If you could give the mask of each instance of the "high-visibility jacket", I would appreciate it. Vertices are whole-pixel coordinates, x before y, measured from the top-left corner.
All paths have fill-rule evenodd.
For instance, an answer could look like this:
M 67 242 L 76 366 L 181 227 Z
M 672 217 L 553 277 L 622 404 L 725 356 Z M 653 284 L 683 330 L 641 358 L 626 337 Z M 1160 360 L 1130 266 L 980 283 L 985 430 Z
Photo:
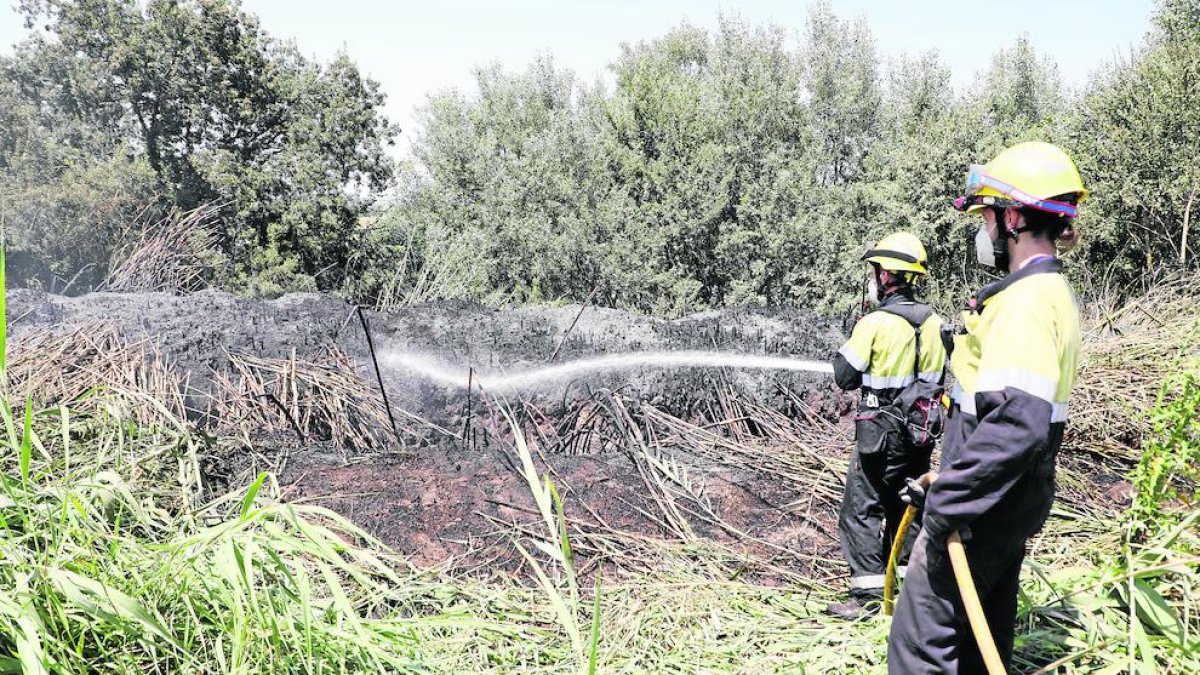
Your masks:
M 839 535 L 842 551 L 851 569 L 850 593 L 865 597 L 883 594 L 884 565 L 905 506 L 897 496 L 906 479 L 928 472 L 931 448 L 918 448 L 901 434 L 895 412 L 883 410 L 916 378 L 941 384 L 947 352 L 940 336 L 942 320 L 926 306 L 916 303 L 911 295 L 898 293 L 886 297 L 878 309 L 863 317 L 832 361 L 837 386 L 847 390 L 861 387 L 862 395 L 855 423 L 856 449 L 850 461 L 839 518 Z M 917 364 L 916 333 L 911 322 L 920 321 L 920 360 Z
M 857 322 L 849 339 L 839 350 L 834 360 L 835 381 L 841 389 L 849 390 L 861 387 L 865 396 L 874 393 L 883 404 L 890 402 L 899 391 L 914 381 L 914 372 L 916 349 L 914 329 L 907 320 L 886 310 L 903 304 L 916 305 L 912 297 L 904 294 L 894 294 L 885 299 L 878 309 L 867 314 Z M 941 340 L 942 319 L 934 312 L 921 325 L 921 353 L 918 374 L 922 380 L 936 383 L 942 381 L 946 357 L 946 352 Z
M 978 292 L 963 317 L 966 332 L 955 336 L 950 368 L 956 380 L 951 396 L 953 404 L 944 439 L 942 463 L 937 480 L 928 491 L 923 524 L 932 541 L 943 541 L 950 532 L 965 528 L 987 540 L 1010 540 L 1030 537 L 1043 526 L 1053 501 L 1055 456 L 1061 445 L 1070 395 L 1074 386 L 1082 337 L 1077 306 L 1056 258 L 1035 260 L 1020 270 Z

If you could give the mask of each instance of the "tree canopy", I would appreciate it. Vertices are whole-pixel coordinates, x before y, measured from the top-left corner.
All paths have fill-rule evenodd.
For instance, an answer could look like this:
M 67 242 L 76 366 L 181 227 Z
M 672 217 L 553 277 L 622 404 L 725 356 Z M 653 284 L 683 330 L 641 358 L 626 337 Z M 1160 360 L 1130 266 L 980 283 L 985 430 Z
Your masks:
M 294 44 L 274 40 L 233 0 L 22 0 L 20 7 L 32 32 L 12 56 L 1 60 L 0 106 L 5 112 L 0 169 L 13 241 L 60 276 L 81 264 L 104 266 L 117 231 L 154 202 L 187 210 L 208 203 L 222 204 L 222 240 L 231 264 L 221 282 L 235 287 L 277 283 L 287 287 L 336 287 L 344 280 L 346 265 L 360 235 L 357 226 L 368 193 L 388 187 L 394 172 L 385 148 L 397 131 L 382 115 L 383 93 L 344 56 L 322 65 L 303 57 Z M 52 196 L 67 186 L 82 187 L 69 199 Z M 96 219 L 105 222 L 109 237 L 94 237 Z M 77 246 L 79 253 L 64 258 L 58 251 L 63 247 Z
M 395 290 L 422 280 L 421 299 L 442 295 L 489 301 L 580 300 L 596 292 L 603 303 L 672 315 L 731 304 L 797 303 L 834 311 L 860 289 L 862 249 L 891 230 L 908 229 L 925 240 L 933 261 L 929 295 L 949 301 L 985 279 L 974 263 L 970 232 L 978 223 L 949 209 L 969 164 L 985 161 L 1009 144 L 1029 139 L 1060 143 L 1075 157 L 1093 193 L 1078 224 L 1085 244 L 1071 255 L 1071 270 L 1087 289 L 1122 288 L 1146 272 L 1192 265 L 1197 227 L 1188 227 L 1197 194 L 1200 20 L 1195 0 L 1162 1 L 1143 45 L 1124 62 L 1110 64 L 1080 93 L 1064 89 L 1055 64 L 1017 34 L 967 91 L 953 90 L 948 68 L 935 52 L 884 59 L 864 22 L 839 19 L 826 2 L 814 3 L 794 45 L 783 27 L 748 25 L 735 16 L 723 16 L 714 32 L 683 25 L 659 38 L 623 47 L 611 67 L 616 79 L 611 91 L 580 85 L 572 74 L 543 59 L 521 74 L 481 69 L 477 94 L 450 92 L 430 99 L 407 189 L 388 215 L 385 239 L 410 263 L 402 274 L 378 278 L 375 294 L 389 303 L 407 296 Z M 479 257 L 456 256 L 454 242 L 471 242 Z

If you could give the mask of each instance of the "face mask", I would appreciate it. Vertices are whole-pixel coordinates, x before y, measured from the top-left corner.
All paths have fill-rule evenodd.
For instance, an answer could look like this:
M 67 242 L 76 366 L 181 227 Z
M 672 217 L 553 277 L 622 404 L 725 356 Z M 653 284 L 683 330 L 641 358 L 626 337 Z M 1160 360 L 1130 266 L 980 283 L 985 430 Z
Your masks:
M 978 262 L 982 265 L 989 267 L 996 267 L 996 258 L 992 240 L 988 232 L 987 224 L 983 222 L 980 226 L 975 239 L 975 244 Z
M 868 282 L 867 299 L 872 306 L 877 306 L 880 302 L 880 291 L 877 279 L 873 276 Z
M 1002 272 L 1007 272 L 1009 268 L 1009 258 L 1006 239 L 996 241 L 992 240 L 988 232 L 988 228 L 986 222 L 979 227 L 975 240 L 977 259 L 981 265 L 995 268 Z

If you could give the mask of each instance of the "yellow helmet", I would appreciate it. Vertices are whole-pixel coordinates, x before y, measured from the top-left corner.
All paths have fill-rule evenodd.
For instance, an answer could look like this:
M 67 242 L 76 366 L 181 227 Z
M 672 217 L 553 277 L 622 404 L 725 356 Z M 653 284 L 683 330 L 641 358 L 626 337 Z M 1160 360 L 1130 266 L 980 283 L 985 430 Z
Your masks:
M 894 272 L 910 272 L 924 275 L 928 275 L 926 249 L 917 237 L 907 232 L 896 232 L 883 238 L 864 254 L 863 259 L 869 262 L 877 264 L 882 268 Z
M 1024 206 L 1070 218 L 1077 217 L 1077 207 L 1088 195 L 1075 164 L 1063 150 L 1053 144 L 1037 141 L 1018 143 L 1004 150 L 985 166 L 972 165 L 968 173 L 965 195 L 955 200 L 955 207 L 962 211 L 972 212 L 988 206 Z

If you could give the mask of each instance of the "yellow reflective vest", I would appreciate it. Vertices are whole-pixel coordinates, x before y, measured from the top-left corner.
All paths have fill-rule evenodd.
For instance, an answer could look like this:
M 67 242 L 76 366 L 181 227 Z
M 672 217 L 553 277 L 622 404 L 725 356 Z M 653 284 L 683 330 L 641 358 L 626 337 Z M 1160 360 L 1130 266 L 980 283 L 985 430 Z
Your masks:
M 916 305 L 911 298 L 901 295 L 894 295 L 884 300 L 880 307 L 857 322 L 849 339 L 838 351 L 839 360 L 835 360 L 835 375 L 839 375 L 839 371 L 850 373 L 851 377 L 837 376 L 837 383 L 844 389 L 851 389 L 861 386 L 864 394 L 879 393 L 887 400 L 898 391 L 914 381 L 914 369 L 921 380 L 937 383 L 942 381 L 946 357 L 945 349 L 941 340 L 942 319 L 934 312 L 921 324 L 921 354 L 919 366 L 915 363 L 916 351 L 915 330 L 905 318 L 886 310 L 905 304 Z M 849 368 L 838 368 L 842 360 Z

